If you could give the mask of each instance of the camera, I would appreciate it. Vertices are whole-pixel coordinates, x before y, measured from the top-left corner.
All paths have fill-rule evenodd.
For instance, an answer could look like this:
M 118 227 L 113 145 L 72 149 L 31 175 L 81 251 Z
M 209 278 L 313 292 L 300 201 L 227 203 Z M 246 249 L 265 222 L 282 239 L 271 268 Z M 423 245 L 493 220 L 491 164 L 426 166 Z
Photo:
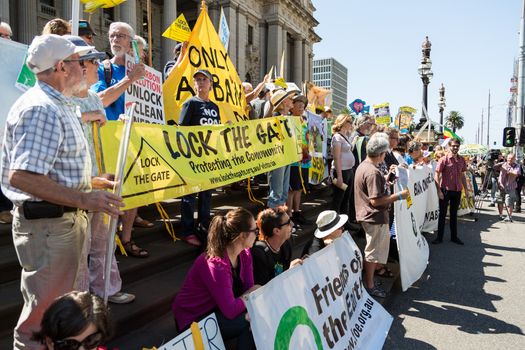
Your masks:
M 490 150 L 488 153 L 487 158 L 490 160 L 494 161 L 498 160 L 498 158 L 501 153 L 501 151 L 499 150 Z

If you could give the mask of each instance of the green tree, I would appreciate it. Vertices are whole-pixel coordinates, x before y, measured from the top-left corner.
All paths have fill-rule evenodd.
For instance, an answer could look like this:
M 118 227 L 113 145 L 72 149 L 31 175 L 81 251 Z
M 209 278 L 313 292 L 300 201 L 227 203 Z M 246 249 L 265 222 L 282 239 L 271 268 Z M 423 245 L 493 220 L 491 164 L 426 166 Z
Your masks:
M 446 118 L 446 125 L 450 128 L 452 128 L 452 130 L 455 134 L 456 130 L 457 130 L 461 129 L 464 125 L 464 119 L 460 112 L 458 111 L 451 111 L 447 117 Z
M 352 113 L 350 109 L 346 106 L 345 106 L 341 109 L 340 113 L 342 114 L 346 114 L 350 115 Z

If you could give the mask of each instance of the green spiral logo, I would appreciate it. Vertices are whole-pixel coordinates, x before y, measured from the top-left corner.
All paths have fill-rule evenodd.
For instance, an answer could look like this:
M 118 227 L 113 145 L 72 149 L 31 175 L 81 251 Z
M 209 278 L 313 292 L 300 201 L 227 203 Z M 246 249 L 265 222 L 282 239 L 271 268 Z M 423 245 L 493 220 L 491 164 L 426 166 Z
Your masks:
M 313 334 L 316 344 L 317 350 L 323 350 L 322 341 L 320 334 L 313 322 L 309 317 L 306 309 L 300 306 L 296 306 L 287 310 L 282 316 L 277 329 L 274 344 L 274 350 L 289 350 L 289 344 L 297 326 L 302 325 L 309 327 Z

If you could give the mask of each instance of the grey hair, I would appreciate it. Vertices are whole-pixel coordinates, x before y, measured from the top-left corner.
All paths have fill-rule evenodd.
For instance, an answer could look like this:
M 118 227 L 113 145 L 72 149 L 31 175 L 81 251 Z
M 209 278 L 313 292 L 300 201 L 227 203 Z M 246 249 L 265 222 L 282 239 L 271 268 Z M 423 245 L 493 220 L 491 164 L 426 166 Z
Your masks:
M 9 35 L 12 36 L 13 34 L 12 35 L 12 30 L 9 24 L 5 22 L 0 22 L 0 27 L 1 27 L 8 31 Z
M 390 151 L 389 139 L 387 134 L 383 133 L 374 133 L 369 140 L 366 147 L 366 152 L 369 157 L 377 157 L 386 152 Z
M 147 51 L 149 47 L 148 44 L 144 38 L 138 35 L 135 35 L 134 38 L 137 42 L 138 44 L 142 45 L 144 51 Z
M 125 28 L 128 32 L 128 35 L 132 38 L 130 39 L 134 39 L 136 34 L 135 33 L 134 29 L 127 23 L 123 22 L 113 22 L 110 24 L 109 31 L 110 32 L 114 30 L 119 27 L 121 27 Z

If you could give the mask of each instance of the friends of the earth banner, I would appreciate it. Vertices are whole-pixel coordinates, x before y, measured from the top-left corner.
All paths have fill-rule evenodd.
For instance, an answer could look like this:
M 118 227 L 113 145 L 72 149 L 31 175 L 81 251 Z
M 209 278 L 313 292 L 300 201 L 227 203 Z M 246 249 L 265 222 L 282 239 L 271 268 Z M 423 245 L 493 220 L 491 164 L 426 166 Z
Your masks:
M 363 285 L 362 279 L 363 259 L 359 249 L 349 234 L 345 233 L 341 238 L 336 239 L 334 243 L 305 259 L 303 264 L 286 271 L 249 295 L 247 306 L 252 331 L 258 349 L 290 350 L 295 349 L 381 349 L 393 319 L 376 300 L 370 297 Z
M 188 40 L 188 45 L 179 67 L 174 68 L 163 86 L 164 104 L 166 119 L 168 121 L 172 120 L 178 124 L 181 107 L 185 101 L 196 94 L 194 90 L 193 75 L 198 69 L 206 69 L 210 71 L 213 77 L 210 99 L 219 106 L 222 122 L 247 120 L 246 109 L 246 101 L 242 84 L 235 67 L 219 38 L 208 15 L 207 10 L 203 9 L 200 14 Z
M 299 117 L 275 117 L 221 125 L 182 127 L 138 123 L 133 125 L 125 167 L 122 194 L 127 209 L 222 186 L 296 162 L 301 158 L 301 151 L 298 147 L 301 135 L 297 135 L 296 130 L 301 130 Z M 123 124 L 117 121 L 108 123 L 100 129 L 106 173 L 114 173 L 118 155 L 118 147 L 114 146 L 121 141 Z
M 398 201 L 394 203 L 395 226 L 400 266 L 402 288 L 405 292 L 413 283 L 419 279 L 426 268 L 429 256 L 429 248 L 426 240 L 421 233 L 423 231 L 432 231 L 437 229 L 439 210 L 437 191 L 431 169 L 426 166 L 421 167 L 406 169 L 401 168 L 397 171 L 404 174 L 399 177 L 407 180 L 406 186 L 399 186 L 408 188 L 410 193 L 409 200 Z
M 389 103 L 387 101 L 386 103 L 378 104 L 373 106 L 376 124 L 379 124 L 388 125 L 391 123 L 391 119 Z
M 194 326 L 180 334 L 175 338 L 167 342 L 157 349 L 160 350 L 224 350 L 225 346 L 220 331 L 219 324 L 214 313 L 212 313 L 200 321 Z M 196 345 L 196 338 L 198 343 Z

